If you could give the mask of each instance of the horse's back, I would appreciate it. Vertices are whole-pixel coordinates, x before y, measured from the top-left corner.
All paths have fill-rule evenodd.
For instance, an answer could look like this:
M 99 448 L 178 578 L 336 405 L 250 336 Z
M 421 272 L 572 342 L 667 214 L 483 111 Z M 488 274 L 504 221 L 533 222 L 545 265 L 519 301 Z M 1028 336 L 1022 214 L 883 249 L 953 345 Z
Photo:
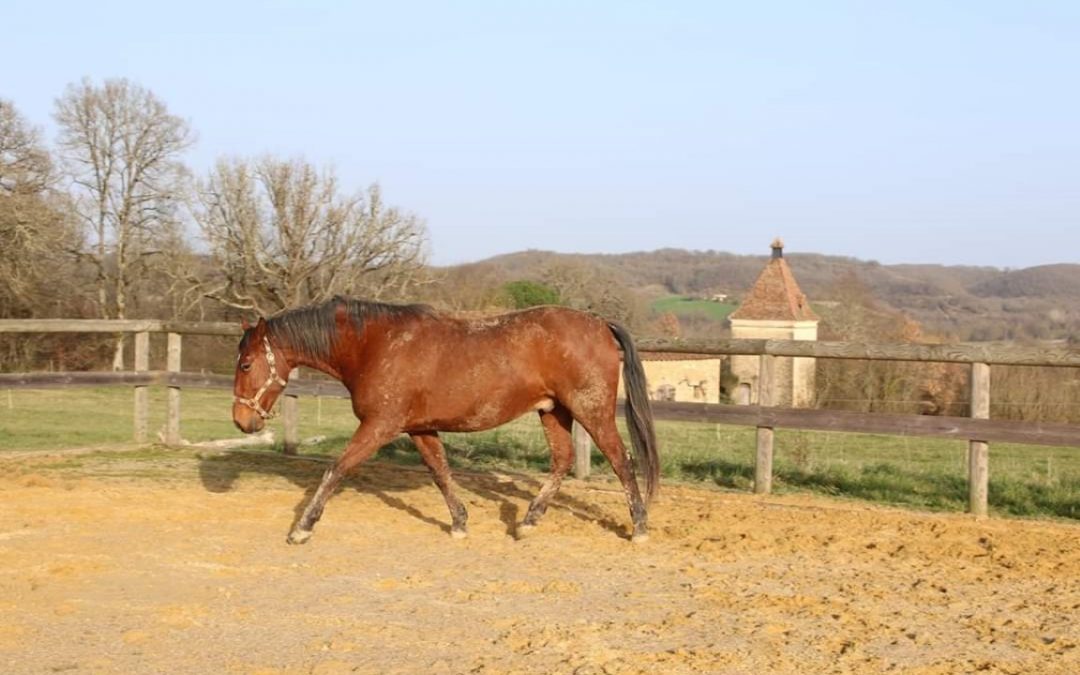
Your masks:
M 493 359 L 512 353 L 518 367 L 532 368 L 547 373 L 562 373 L 567 370 L 590 366 L 593 371 L 602 366 L 618 367 L 617 345 L 605 320 L 592 314 L 564 307 L 543 306 L 502 314 L 463 320 L 464 343 L 475 343 Z
M 528 380 L 543 387 L 545 394 L 572 408 L 613 405 L 618 380 L 619 358 L 618 347 L 606 321 L 592 314 L 562 307 L 545 306 L 491 317 L 496 323 L 481 331 L 486 333 L 483 350 L 496 362 L 503 356 L 516 373 L 510 379 L 521 381 L 526 389 L 530 388 Z

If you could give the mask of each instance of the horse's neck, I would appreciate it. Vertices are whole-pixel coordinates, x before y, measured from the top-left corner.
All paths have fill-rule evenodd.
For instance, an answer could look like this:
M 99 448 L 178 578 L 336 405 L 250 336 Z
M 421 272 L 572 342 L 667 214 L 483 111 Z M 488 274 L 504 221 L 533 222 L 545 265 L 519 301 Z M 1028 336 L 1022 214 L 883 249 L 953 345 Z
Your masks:
M 286 360 L 291 372 L 291 370 L 301 366 L 322 372 L 340 381 L 343 379 L 341 374 L 334 364 L 329 363 L 325 360 L 317 359 L 300 354 L 296 352 L 290 351 L 287 355 Z
M 370 325 L 365 325 L 362 330 L 357 331 L 351 327 L 331 341 L 333 345 L 326 356 L 313 355 L 305 350 L 291 348 L 287 349 L 286 358 L 291 368 L 302 366 L 317 370 L 343 382 L 351 375 L 350 371 L 356 368 L 350 355 L 364 352 L 367 331 L 371 329 Z

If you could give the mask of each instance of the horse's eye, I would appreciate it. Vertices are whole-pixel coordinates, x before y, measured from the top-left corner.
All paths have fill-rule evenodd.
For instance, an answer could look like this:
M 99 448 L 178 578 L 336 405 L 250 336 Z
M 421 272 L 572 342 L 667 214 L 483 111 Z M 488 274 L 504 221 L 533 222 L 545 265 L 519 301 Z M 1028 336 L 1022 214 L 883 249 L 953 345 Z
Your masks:
M 244 362 L 246 363 L 241 363 L 240 367 L 241 371 L 246 372 L 250 371 L 250 370 L 252 366 L 251 362 Z

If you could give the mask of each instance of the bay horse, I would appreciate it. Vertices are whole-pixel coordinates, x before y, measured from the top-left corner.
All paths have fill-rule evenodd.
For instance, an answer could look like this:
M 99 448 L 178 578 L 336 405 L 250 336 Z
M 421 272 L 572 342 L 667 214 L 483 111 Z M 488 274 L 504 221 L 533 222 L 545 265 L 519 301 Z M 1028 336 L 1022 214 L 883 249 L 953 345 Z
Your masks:
M 443 315 L 424 305 L 395 305 L 337 297 L 325 303 L 285 311 L 251 326 L 245 322 L 235 371 L 233 421 L 243 433 L 261 431 L 293 368 L 306 365 L 340 380 L 350 392 L 354 415 L 361 421 L 342 454 L 328 470 L 288 536 L 288 543 L 304 544 L 342 478 L 402 432 L 409 435 L 445 499 L 452 521 L 451 534 L 457 538 L 466 536 L 467 511 L 455 494 L 445 451 L 437 432 L 470 432 L 494 428 L 529 412 L 538 412 L 551 453 L 550 473 L 516 531 L 520 537 L 536 526 L 571 465 L 573 454 L 571 430 L 574 419 L 584 427 L 611 465 L 623 487 L 629 507 L 635 543 L 647 540 L 647 507 L 659 488 L 659 458 L 644 372 L 631 335 L 620 325 L 581 311 L 550 306 L 473 319 Z M 621 350 L 626 394 L 625 412 L 635 457 L 629 456 L 614 422 Z M 645 476 L 645 499 L 640 493 L 635 474 L 635 462 Z

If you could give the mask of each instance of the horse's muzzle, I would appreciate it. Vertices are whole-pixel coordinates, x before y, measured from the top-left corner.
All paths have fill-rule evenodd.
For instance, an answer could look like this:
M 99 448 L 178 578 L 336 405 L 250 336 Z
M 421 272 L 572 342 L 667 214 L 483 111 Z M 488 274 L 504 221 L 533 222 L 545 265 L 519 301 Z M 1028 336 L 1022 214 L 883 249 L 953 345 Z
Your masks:
M 254 413 L 250 409 L 239 412 L 234 411 L 233 419 L 236 426 L 239 430 L 246 434 L 256 433 L 262 430 L 265 425 L 264 419 Z

